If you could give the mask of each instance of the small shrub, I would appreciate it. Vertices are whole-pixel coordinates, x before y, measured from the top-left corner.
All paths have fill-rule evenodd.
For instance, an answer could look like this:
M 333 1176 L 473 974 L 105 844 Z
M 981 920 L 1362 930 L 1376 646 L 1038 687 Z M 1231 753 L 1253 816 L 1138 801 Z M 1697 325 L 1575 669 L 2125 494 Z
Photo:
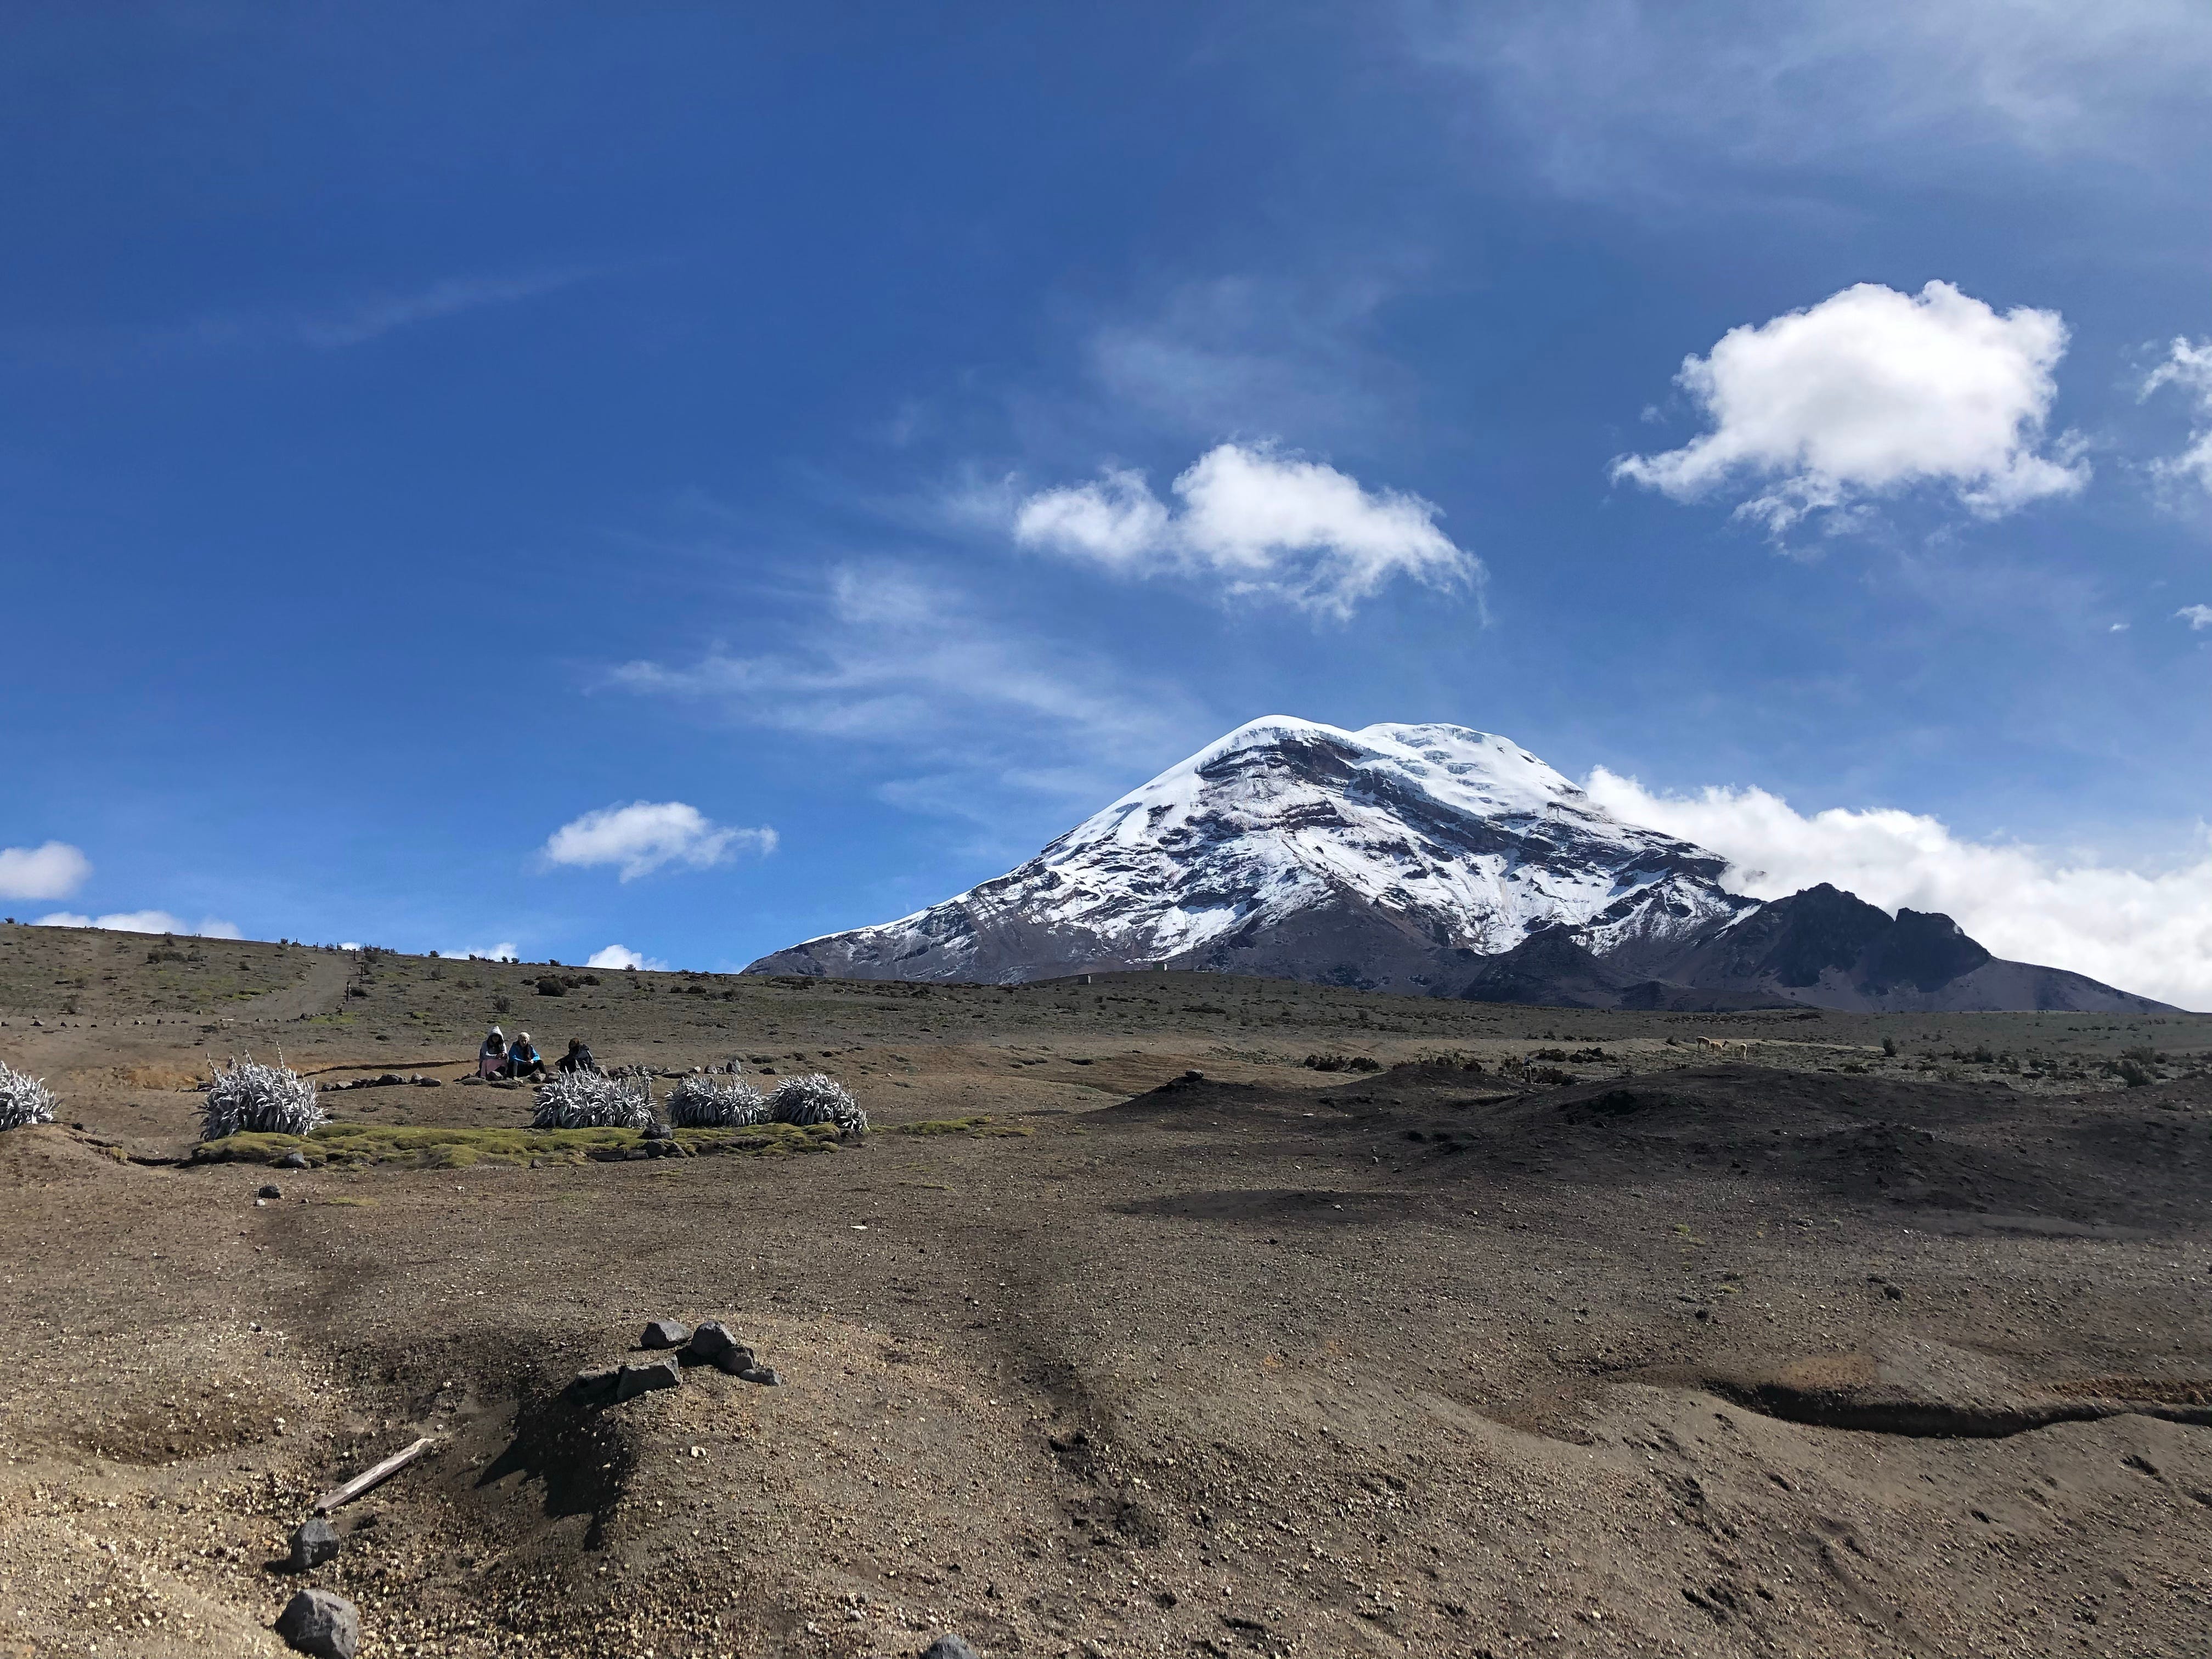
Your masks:
M 512 998 L 505 994 L 499 994 L 493 999 L 493 1008 L 495 1012 L 502 1015 L 513 1013 Z
M 784 1079 L 767 1099 L 770 1121 L 801 1126 L 832 1122 L 847 1134 L 865 1134 L 868 1126 L 866 1113 L 842 1087 L 824 1074 L 815 1073 Z
M 548 975 L 537 980 L 535 988 L 539 996 L 551 997 L 566 996 L 568 988 L 559 977 Z
M 325 1121 L 315 1085 L 286 1066 L 258 1063 L 248 1056 L 216 1067 L 207 1093 L 201 1138 L 203 1141 L 219 1139 L 240 1132 L 306 1135 Z
M 1882 1050 L 1886 1057 L 1895 1058 L 1899 1049 L 1894 1036 L 1884 1036 L 1882 1042 Z
M 58 1100 L 40 1079 L 13 1070 L 0 1061 L 0 1131 L 52 1121 Z
M 654 1126 L 649 1081 L 641 1077 L 611 1078 L 588 1073 L 561 1073 L 536 1091 L 533 1129 L 613 1128 L 644 1129 Z
M 2125 1085 L 2131 1088 L 2149 1085 L 2156 1081 L 2154 1074 L 2132 1054 L 2119 1059 L 2115 1069 Z
M 665 1101 L 669 1120 L 673 1127 L 749 1127 L 771 1121 L 767 1101 L 756 1088 L 733 1076 L 693 1073 L 680 1079 Z

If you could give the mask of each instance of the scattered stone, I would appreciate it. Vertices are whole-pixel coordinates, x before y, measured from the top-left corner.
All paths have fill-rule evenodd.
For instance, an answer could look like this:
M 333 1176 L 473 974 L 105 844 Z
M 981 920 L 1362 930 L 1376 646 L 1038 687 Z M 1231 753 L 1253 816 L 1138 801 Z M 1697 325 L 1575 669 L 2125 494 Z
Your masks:
M 773 1368 L 754 1365 L 736 1373 L 741 1380 L 766 1386 L 781 1386 L 782 1379 Z
M 708 1322 L 690 1335 L 684 1356 L 694 1363 L 711 1364 L 730 1375 L 739 1376 L 754 1368 L 755 1358 L 752 1349 L 738 1342 L 720 1322 Z
M 339 1535 L 328 1521 L 318 1517 L 308 1520 L 294 1531 L 289 1539 L 289 1571 L 302 1573 L 334 1558 L 339 1551 Z
M 273 1200 L 281 1199 L 283 1195 L 281 1188 L 273 1183 L 266 1183 L 258 1188 L 256 1197 L 264 1200 Z
M 295 1150 L 288 1153 L 276 1162 L 275 1167 L 291 1170 L 307 1170 L 312 1167 L 311 1162 L 303 1152 Z
M 325 1659 L 354 1659 L 361 1642 L 358 1611 L 351 1601 L 322 1589 L 306 1589 L 295 1595 L 279 1616 L 276 1626 L 276 1633 L 295 1650 Z
M 672 1320 L 653 1320 L 646 1325 L 638 1346 L 648 1349 L 675 1349 L 683 1347 L 691 1339 L 692 1334 L 688 1327 Z
M 625 1364 L 618 1368 L 614 1396 L 617 1404 L 649 1392 L 680 1387 L 681 1379 L 677 1360 L 672 1358 L 638 1366 Z
M 981 1659 L 975 1650 L 963 1638 L 957 1634 L 948 1632 L 939 1637 L 921 1656 L 921 1659 Z
M 643 1139 L 649 1141 L 666 1140 L 672 1137 L 672 1130 L 665 1125 L 656 1121 L 648 1124 L 641 1132 Z

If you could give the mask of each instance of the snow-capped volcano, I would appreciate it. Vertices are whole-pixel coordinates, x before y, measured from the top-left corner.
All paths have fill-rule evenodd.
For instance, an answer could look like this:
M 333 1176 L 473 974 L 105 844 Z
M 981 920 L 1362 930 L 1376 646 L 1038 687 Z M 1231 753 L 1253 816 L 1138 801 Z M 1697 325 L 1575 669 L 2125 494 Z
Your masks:
M 2063 970 L 1996 960 L 1942 915 L 1885 912 L 1826 884 L 1765 904 L 1725 890 L 1725 860 L 1692 844 L 1615 818 L 1543 762 L 1505 738 L 1449 725 L 1376 725 L 1354 732 L 1289 717 L 1268 717 L 1243 726 L 1087 819 L 1010 873 L 899 921 L 823 937 L 759 959 L 747 971 L 864 979 L 1018 982 L 1087 970 L 1192 968 L 1484 1000 L 1657 1009 L 1802 1004 L 1831 1008 L 2159 1010 L 2158 1005 Z
M 1439 971 L 1512 949 L 1540 927 L 1571 927 L 1605 950 L 1683 940 L 1753 906 L 1720 887 L 1723 860 L 1692 844 L 1616 820 L 1561 775 L 1506 738 L 1448 725 L 1376 725 L 1355 732 L 1297 718 L 1267 717 L 1241 727 L 1101 811 L 1009 874 L 900 921 L 811 941 L 755 964 L 762 971 L 808 971 L 842 976 L 1018 981 L 1085 969 L 1165 965 L 1311 977 L 1413 990 L 1437 988 Z

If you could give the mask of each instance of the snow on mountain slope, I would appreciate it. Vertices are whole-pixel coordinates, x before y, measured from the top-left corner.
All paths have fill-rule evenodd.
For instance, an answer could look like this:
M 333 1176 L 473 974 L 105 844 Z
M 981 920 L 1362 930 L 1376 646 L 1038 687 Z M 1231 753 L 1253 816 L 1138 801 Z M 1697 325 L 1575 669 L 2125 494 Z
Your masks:
M 754 970 L 868 977 L 1015 981 L 1087 969 L 1167 964 L 1429 990 L 1451 963 L 1505 951 L 1546 926 L 1575 927 L 1592 949 L 1629 956 L 1663 950 L 1753 906 L 1721 889 L 1722 859 L 1691 844 L 1614 819 L 1559 774 L 1505 738 L 1448 725 L 1376 725 L 1355 732 L 1291 717 L 1249 723 L 1094 815 L 1011 873 L 899 921 L 812 940 L 754 963 Z

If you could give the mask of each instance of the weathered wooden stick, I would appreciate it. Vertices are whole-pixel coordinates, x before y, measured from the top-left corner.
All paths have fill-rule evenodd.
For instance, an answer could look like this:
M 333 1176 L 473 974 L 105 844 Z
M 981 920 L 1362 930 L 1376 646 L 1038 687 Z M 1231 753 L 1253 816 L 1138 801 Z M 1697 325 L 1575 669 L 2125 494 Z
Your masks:
M 432 1437 L 421 1437 L 402 1450 L 317 1498 L 313 1507 L 315 1513 L 326 1514 L 371 1490 L 426 1453 L 436 1443 Z

